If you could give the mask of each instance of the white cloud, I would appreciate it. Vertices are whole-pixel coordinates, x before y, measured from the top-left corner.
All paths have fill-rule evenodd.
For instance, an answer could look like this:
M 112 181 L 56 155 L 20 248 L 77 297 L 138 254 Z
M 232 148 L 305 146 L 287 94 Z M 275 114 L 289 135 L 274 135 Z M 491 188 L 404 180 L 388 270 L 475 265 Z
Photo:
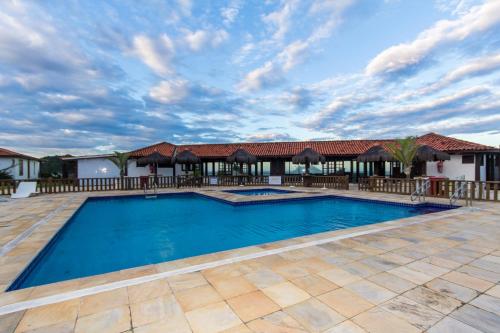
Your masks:
M 144 35 L 136 35 L 133 39 L 133 53 L 138 57 L 157 74 L 161 76 L 165 76 L 173 73 L 174 71 L 171 64 L 172 59 L 174 55 L 174 44 L 168 35 L 162 34 L 156 41 Z
M 190 16 L 191 14 L 193 3 L 192 5 L 192 0 L 177 0 L 178 5 L 182 14 L 185 16 Z
M 437 47 L 446 43 L 460 41 L 470 36 L 487 30 L 500 23 L 500 1 L 495 0 L 485 1 L 483 5 L 473 7 L 465 14 L 454 20 L 441 20 L 436 23 L 430 28 L 420 33 L 414 41 L 393 46 L 383 51 L 370 61 L 365 70 L 366 74 L 371 75 L 386 74 L 401 71 L 417 65 Z
M 236 19 L 239 13 L 240 9 L 241 6 L 240 1 L 231 1 L 228 6 L 221 8 L 220 12 L 221 16 L 223 19 L 223 23 L 227 26 L 231 25 Z
M 459 82 L 467 78 L 471 78 L 483 75 L 489 75 L 500 69 L 500 54 L 495 54 L 473 59 L 466 63 L 450 71 L 440 79 L 433 83 L 425 85 L 424 87 L 406 92 L 396 97 L 397 100 L 403 100 L 414 97 L 426 95 L 436 92 Z
M 264 22 L 272 26 L 275 30 L 273 37 L 276 40 L 282 40 L 285 36 L 289 30 L 291 23 L 292 14 L 296 8 L 299 3 L 297 0 L 290 0 L 288 1 L 284 1 L 282 7 L 277 10 L 266 15 L 262 18 Z
M 207 30 L 198 30 L 194 31 L 184 30 L 184 39 L 189 48 L 194 51 L 199 51 L 203 49 L 209 45 L 213 47 L 217 47 L 229 38 L 229 34 L 223 29 L 213 31 Z
M 262 89 L 262 88 L 276 84 L 283 80 L 283 73 L 280 67 L 269 61 L 262 66 L 252 71 L 247 74 L 242 82 L 238 85 L 238 89 L 242 91 L 254 91 Z
M 162 81 L 156 86 L 151 89 L 149 95 L 152 99 L 158 102 L 165 104 L 170 104 L 178 102 L 184 99 L 188 95 L 189 91 L 189 86 L 187 80 L 177 79 L 179 80 Z

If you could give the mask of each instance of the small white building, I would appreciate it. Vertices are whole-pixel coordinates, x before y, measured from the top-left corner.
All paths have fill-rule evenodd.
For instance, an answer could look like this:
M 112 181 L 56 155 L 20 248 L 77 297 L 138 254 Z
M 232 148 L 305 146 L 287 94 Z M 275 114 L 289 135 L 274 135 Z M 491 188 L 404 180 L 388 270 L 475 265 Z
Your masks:
M 0 148 L 0 171 L 4 171 L 11 175 L 15 180 L 19 180 L 36 179 L 39 177 L 40 165 L 40 160 L 34 157 L 26 155 L 10 150 L 4 148 Z

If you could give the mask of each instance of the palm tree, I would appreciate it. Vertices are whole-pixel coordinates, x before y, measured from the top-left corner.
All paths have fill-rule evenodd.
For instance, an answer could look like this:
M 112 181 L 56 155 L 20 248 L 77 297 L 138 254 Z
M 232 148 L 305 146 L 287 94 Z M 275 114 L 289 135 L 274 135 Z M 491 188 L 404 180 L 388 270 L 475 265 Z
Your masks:
M 122 179 L 125 175 L 127 166 L 127 162 L 129 157 L 129 153 L 123 153 L 116 151 L 115 151 L 113 156 L 109 157 L 110 160 L 119 168 L 120 172 L 120 176 Z
M 413 164 L 413 162 L 416 156 L 419 146 L 417 143 L 417 138 L 410 136 L 403 139 L 397 139 L 395 143 L 391 143 L 385 144 L 388 150 L 396 160 L 397 160 L 403 165 L 403 169 L 405 174 L 408 179 L 410 178 L 411 171 Z

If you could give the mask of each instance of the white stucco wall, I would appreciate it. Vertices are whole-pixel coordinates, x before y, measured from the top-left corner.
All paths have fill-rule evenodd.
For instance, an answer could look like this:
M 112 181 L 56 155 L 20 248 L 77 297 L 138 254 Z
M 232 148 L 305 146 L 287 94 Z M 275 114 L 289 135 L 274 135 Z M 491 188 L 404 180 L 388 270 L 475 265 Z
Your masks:
M 118 168 L 113 162 L 106 158 L 93 158 L 89 159 L 78 159 L 78 178 L 106 178 L 119 177 L 120 173 Z
M 15 166 L 7 170 L 6 171 L 13 176 L 14 179 L 18 180 L 38 178 L 39 171 L 39 167 L 40 163 L 34 160 L 29 160 L 7 157 L 9 158 L 0 158 L 0 169 L 4 169 L 10 167 L 14 159 Z M 19 170 L 19 163 L 23 163 L 23 175 L 20 175 Z M 28 172 L 28 162 L 29 164 L 29 175 Z
M 475 163 L 467 164 L 462 164 L 462 155 L 450 155 L 451 159 L 447 161 L 444 161 L 443 168 L 443 172 L 439 173 L 437 170 L 437 162 L 427 162 L 426 168 L 426 172 L 427 176 L 446 177 L 450 179 L 457 179 L 465 175 L 465 180 L 475 180 Z
M 138 167 L 137 165 L 137 161 L 135 160 L 129 160 L 128 163 L 128 174 L 126 174 L 130 177 L 134 177 L 145 176 L 151 175 L 149 166 L 142 167 Z M 173 168 L 158 168 L 158 175 L 161 176 L 172 176 L 173 174 Z

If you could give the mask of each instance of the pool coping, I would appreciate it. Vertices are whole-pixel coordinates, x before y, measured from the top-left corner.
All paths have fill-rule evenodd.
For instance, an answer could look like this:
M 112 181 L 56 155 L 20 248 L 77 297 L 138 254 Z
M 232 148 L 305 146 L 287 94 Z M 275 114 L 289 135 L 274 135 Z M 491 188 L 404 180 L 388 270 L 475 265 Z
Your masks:
M 222 265 L 233 262 L 235 257 L 240 261 L 251 259 L 253 254 L 259 257 L 274 254 L 267 251 L 291 251 L 288 246 L 298 246 L 305 243 L 309 245 L 299 247 L 314 246 L 307 243 L 311 238 L 316 240 L 327 239 L 329 243 L 336 240 L 330 237 L 339 237 L 343 239 L 357 236 L 356 230 L 370 229 L 364 233 L 372 233 L 381 231 L 377 227 L 383 224 L 396 224 L 390 229 L 404 226 L 412 219 L 417 219 L 416 224 L 444 217 L 439 214 L 450 212 L 444 211 L 442 212 L 434 213 L 376 223 L 362 226 L 306 235 L 288 239 L 217 252 L 149 265 L 134 267 L 129 269 L 58 282 L 44 285 L 0 293 L 0 310 L 14 303 L 18 298 L 15 294 L 22 294 L 25 302 L 29 302 L 40 298 L 34 295 L 43 295 L 47 293 L 50 295 L 41 298 L 58 296 L 59 291 L 68 289 L 68 284 L 80 281 L 67 292 L 72 293 L 77 293 L 82 290 L 90 290 L 94 293 L 100 292 L 92 289 L 109 284 L 130 281 L 131 276 L 141 276 L 137 279 L 164 273 L 173 274 L 184 274 L 186 270 L 193 269 L 197 270 L 206 269 L 201 265 L 210 265 L 217 261 Z M 185 191 L 163 192 L 159 195 L 178 193 L 194 193 L 232 204 L 247 204 L 252 201 L 257 201 L 261 203 L 272 201 L 276 202 L 303 199 L 310 199 L 326 197 L 336 197 L 346 199 L 356 199 L 364 201 L 373 201 L 388 204 L 415 206 L 420 203 L 406 203 L 402 200 L 396 200 L 392 201 L 360 197 L 336 193 L 312 192 L 297 192 L 301 197 L 278 198 L 271 196 L 260 196 L 246 200 L 241 200 L 251 196 L 239 196 L 234 200 L 228 200 L 220 197 L 222 190 L 212 191 L 194 190 L 183 190 Z M 40 248 L 32 258 L 11 281 L 8 286 L 23 272 L 48 244 L 64 227 L 71 218 L 84 204 L 90 198 L 136 196 L 143 196 L 138 193 L 118 193 L 118 195 L 110 193 L 87 193 L 76 209 L 66 218 L 64 222 Z M 455 209 L 453 215 L 461 214 L 460 209 Z M 155 274 L 151 271 L 152 266 L 158 266 Z M 7 300 L 2 299 L 5 295 L 9 296 Z M 213 260 L 215 256 L 223 259 Z M 430 216 L 436 217 L 429 220 Z M 349 194 L 346 190 L 343 194 Z

